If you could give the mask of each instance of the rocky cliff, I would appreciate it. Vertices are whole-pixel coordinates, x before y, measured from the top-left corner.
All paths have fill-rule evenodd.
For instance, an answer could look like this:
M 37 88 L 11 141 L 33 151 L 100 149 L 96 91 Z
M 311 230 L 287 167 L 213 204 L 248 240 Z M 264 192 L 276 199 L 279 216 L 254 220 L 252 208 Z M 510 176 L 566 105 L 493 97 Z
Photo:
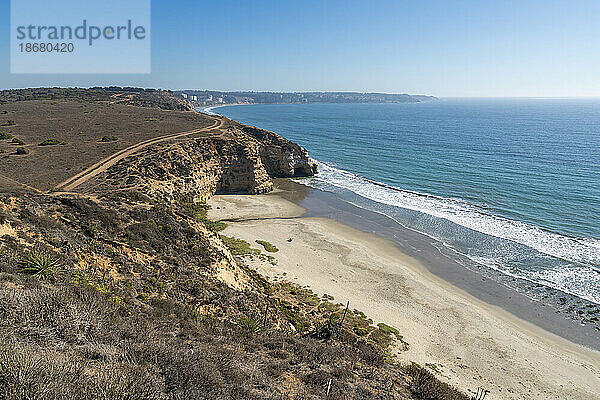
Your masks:
M 261 157 L 268 173 L 273 177 L 285 177 L 312 176 L 316 171 L 316 164 L 309 161 L 307 150 L 273 132 L 249 126 L 238 124 L 238 128 L 246 135 L 262 144 L 260 151 Z
M 278 134 L 227 120 L 226 125 L 223 130 L 157 144 L 120 161 L 88 183 L 83 190 L 87 192 L 107 192 L 117 188 L 123 190 L 136 190 L 162 201 L 175 201 L 183 195 L 198 198 L 207 198 L 216 193 L 232 193 L 261 194 L 271 191 L 273 187 L 271 178 L 312 176 L 316 171 L 316 165 L 310 161 L 306 150 L 298 145 L 285 139 Z

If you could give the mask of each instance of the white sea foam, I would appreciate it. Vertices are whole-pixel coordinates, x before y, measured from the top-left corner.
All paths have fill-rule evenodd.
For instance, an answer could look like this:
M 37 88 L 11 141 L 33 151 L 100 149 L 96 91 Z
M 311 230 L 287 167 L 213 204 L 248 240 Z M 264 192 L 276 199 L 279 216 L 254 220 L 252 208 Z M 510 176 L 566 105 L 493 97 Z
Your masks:
M 505 218 L 488 213 L 481 209 L 460 199 L 444 198 L 404 190 L 373 181 L 324 163 L 318 162 L 319 174 L 313 179 L 312 184 L 317 186 L 321 182 L 351 191 L 365 198 L 381 203 L 416 211 L 447 220 L 478 232 L 518 243 L 536 250 L 545 254 L 572 262 L 586 264 L 598 269 L 600 265 L 600 240 L 592 238 L 575 238 L 548 231 L 530 224 Z M 311 180 L 303 182 L 311 185 Z
M 468 256 L 471 260 L 509 276 L 525 280 L 536 284 L 540 284 L 570 294 L 600 305 L 600 274 L 588 267 L 576 265 L 563 265 L 535 270 L 529 270 L 521 269 L 516 271 L 507 268 L 497 259 L 493 259 L 488 257 Z
M 202 109 L 200 109 L 200 112 L 210 115 L 220 116 L 221 115 L 213 111 L 214 109 L 218 107 L 219 106 L 214 106 L 212 107 L 206 107 Z
M 532 280 L 577 296 L 591 301 L 600 305 L 600 274 L 586 267 L 576 266 L 562 267 L 533 271 L 528 274 Z

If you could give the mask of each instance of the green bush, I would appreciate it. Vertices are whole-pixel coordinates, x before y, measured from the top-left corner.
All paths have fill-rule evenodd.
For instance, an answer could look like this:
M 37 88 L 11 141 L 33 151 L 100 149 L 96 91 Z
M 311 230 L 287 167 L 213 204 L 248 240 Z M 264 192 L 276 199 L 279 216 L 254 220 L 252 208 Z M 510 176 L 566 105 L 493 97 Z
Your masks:
M 252 333 L 258 333 L 261 329 L 261 324 L 258 317 L 254 315 L 246 316 L 248 315 L 244 315 L 240 317 L 238 322 L 238 326 L 245 331 Z
M 218 221 L 214 221 L 207 219 L 199 219 L 199 222 L 201 222 L 211 231 L 217 233 L 226 229 L 227 225 L 228 224 Z
M 220 235 L 220 237 L 223 242 L 229 249 L 233 255 L 260 255 L 260 250 L 255 249 L 251 248 L 249 243 L 247 241 L 240 239 L 223 235 Z
M 0 140 L 5 140 L 14 138 L 13 137 L 13 135 L 9 133 L 1 132 L 0 133 Z
M 368 335 L 369 331 L 369 330 L 363 327 L 359 326 L 354 326 L 353 329 L 354 333 L 359 336 L 364 336 Z
M 39 146 L 43 146 L 60 145 L 65 145 L 66 143 L 60 140 L 56 139 L 47 139 L 37 145 Z
M 110 142 L 117 141 L 118 139 L 118 137 L 113 135 L 114 136 L 103 136 L 100 141 L 101 142 Z
M 380 323 L 376 325 L 380 328 L 379 329 L 387 333 L 395 335 L 397 339 L 402 340 L 403 338 L 399 331 L 396 329 L 384 323 Z
M 279 250 L 277 247 L 266 241 L 260 240 L 256 240 L 255 242 L 263 246 L 266 251 L 274 253 L 274 252 L 278 252 Z

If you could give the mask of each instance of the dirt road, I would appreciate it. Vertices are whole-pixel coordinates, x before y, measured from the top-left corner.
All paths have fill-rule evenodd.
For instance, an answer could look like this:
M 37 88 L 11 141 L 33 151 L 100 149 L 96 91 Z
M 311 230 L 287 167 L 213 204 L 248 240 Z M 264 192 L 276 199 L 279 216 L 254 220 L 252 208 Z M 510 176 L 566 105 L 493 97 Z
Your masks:
M 207 132 L 211 130 L 218 129 L 223 125 L 224 120 L 221 118 L 214 118 L 214 122 L 211 126 L 194 130 L 172 134 L 150 139 L 133 145 L 114 154 L 98 162 L 74 176 L 62 182 L 54 187 L 53 191 L 68 192 L 72 191 L 79 186 L 93 177 L 105 171 L 113 165 L 125 158 L 148 146 L 165 141 L 179 138 L 185 136 L 198 133 Z

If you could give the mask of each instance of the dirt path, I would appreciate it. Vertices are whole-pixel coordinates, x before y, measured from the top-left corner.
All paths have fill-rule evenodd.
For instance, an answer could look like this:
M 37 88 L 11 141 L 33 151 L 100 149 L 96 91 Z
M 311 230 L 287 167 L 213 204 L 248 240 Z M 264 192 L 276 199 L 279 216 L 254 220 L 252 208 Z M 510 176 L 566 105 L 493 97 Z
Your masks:
M 0 184 L 5 187 L 5 182 L 7 182 L 16 186 L 19 187 L 36 192 L 40 193 L 42 192 L 38 189 L 21 182 L 19 182 L 6 176 L 2 174 L 0 174 Z M 6 181 L 4 182 L 1 181 Z
M 211 130 L 218 129 L 223 125 L 224 120 L 220 118 L 214 118 L 215 122 L 211 126 L 194 130 L 172 134 L 150 139 L 133 145 L 114 154 L 100 161 L 74 176 L 60 183 L 53 188 L 53 191 L 69 192 L 100 173 L 105 171 L 113 165 L 125 158 L 148 146 L 165 141 L 175 139 L 180 137 L 203 132 L 207 132 Z

